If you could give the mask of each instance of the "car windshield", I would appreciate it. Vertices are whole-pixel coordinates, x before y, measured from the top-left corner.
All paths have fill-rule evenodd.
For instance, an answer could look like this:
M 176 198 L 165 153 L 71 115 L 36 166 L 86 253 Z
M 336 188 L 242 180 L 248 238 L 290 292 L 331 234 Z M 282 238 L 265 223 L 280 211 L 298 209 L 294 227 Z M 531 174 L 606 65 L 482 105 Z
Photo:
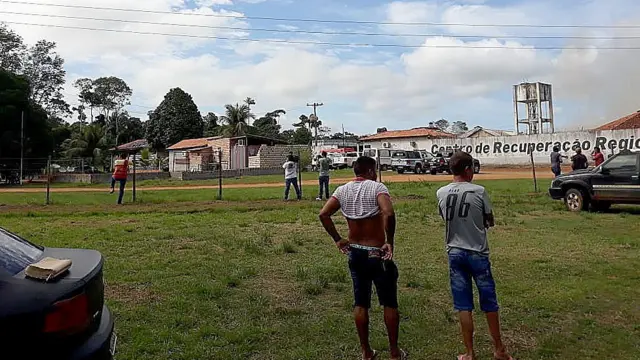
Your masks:
M 42 249 L 18 237 L 0 229 L 0 268 L 4 269 L 13 275 L 17 274 L 23 270 L 30 264 L 34 263 L 43 253 Z

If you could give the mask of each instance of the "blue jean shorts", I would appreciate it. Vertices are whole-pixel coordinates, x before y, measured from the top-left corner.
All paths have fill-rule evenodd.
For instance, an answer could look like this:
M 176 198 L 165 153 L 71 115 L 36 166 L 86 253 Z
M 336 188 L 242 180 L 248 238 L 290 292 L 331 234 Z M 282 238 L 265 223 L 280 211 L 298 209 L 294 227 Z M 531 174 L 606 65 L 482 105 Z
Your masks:
M 457 311 L 473 311 L 474 307 L 472 283 L 472 279 L 475 281 L 479 296 L 480 307 L 483 312 L 497 312 L 499 309 L 494 280 L 492 274 L 490 261 L 488 256 L 472 251 L 452 247 L 449 251 L 450 282 L 453 299 L 454 307 Z

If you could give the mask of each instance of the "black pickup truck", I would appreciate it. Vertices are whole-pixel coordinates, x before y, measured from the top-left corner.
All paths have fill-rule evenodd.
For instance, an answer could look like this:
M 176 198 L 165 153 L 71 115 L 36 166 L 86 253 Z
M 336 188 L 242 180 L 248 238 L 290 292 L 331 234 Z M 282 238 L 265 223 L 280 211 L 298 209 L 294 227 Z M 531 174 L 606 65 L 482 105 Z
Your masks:
M 624 151 L 609 158 L 606 162 L 595 168 L 574 171 L 570 173 L 556 177 L 552 182 L 549 193 L 554 200 L 564 200 L 568 211 L 578 212 L 584 210 L 605 211 L 613 204 L 640 204 L 640 152 Z
M 429 164 L 429 170 L 432 175 L 435 175 L 439 173 L 445 173 L 451 174 L 449 163 L 450 158 L 454 153 L 449 153 L 445 155 L 441 153 L 436 153 L 434 158 L 430 159 Z M 474 173 L 478 174 L 480 171 L 480 160 L 473 158 L 473 167 Z

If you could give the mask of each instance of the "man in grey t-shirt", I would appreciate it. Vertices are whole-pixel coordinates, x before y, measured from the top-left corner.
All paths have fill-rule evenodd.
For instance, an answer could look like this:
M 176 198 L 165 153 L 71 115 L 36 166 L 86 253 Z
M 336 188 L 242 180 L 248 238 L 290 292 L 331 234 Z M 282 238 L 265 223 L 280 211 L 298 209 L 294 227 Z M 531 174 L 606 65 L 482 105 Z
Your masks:
M 330 195 L 329 191 L 330 169 L 332 161 L 327 156 L 327 152 L 323 151 L 320 158 L 318 159 L 317 163 L 319 171 L 319 195 L 317 199 L 315 199 L 319 201 L 323 199 L 323 192 L 326 197 L 327 201 Z
M 439 211 L 446 224 L 446 247 L 449 259 L 451 289 L 455 308 L 458 312 L 461 325 L 466 352 L 458 356 L 458 360 L 476 360 L 473 344 L 473 334 L 474 330 L 472 313 L 474 306 L 472 285 L 474 279 L 478 289 L 481 310 L 486 313 L 489 329 L 494 342 L 494 357 L 498 360 L 512 360 L 501 340 L 497 297 L 489 259 L 489 248 L 487 240 L 487 228 L 494 226 L 492 207 L 488 194 L 482 186 L 471 183 L 474 175 L 473 168 L 473 158 L 468 153 L 458 151 L 450 159 L 450 167 L 454 177 L 453 182 L 437 190 Z

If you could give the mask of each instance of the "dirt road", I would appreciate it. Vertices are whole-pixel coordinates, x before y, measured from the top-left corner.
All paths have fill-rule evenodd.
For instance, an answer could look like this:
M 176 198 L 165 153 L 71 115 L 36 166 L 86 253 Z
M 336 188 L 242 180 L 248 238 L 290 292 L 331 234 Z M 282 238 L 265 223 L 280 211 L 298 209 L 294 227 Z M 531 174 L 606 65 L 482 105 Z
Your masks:
M 490 169 L 474 176 L 476 180 L 522 179 L 532 179 L 532 172 L 520 169 Z M 443 182 L 450 181 L 451 177 L 448 175 L 421 175 L 407 174 L 399 175 L 394 173 L 386 172 L 382 176 L 383 182 L 419 182 L 423 181 L 432 182 Z M 195 185 L 191 186 L 175 186 L 137 187 L 137 191 L 155 191 L 186 190 L 217 189 L 217 185 Z M 107 192 L 106 188 L 83 187 L 55 188 L 51 188 L 51 192 L 57 193 L 94 192 Z M 223 185 L 223 189 L 246 188 L 263 188 L 282 187 L 283 183 L 260 183 L 256 184 L 233 184 Z M 0 188 L 0 193 L 38 193 L 44 190 L 41 188 Z M 553 176 L 551 172 L 547 171 L 537 172 L 538 179 L 551 179 Z M 340 184 L 345 183 L 351 180 L 350 178 L 336 178 L 331 180 L 333 184 Z M 307 180 L 303 181 L 303 186 L 312 186 L 317 185 L 317 181 L 313 180 Z

